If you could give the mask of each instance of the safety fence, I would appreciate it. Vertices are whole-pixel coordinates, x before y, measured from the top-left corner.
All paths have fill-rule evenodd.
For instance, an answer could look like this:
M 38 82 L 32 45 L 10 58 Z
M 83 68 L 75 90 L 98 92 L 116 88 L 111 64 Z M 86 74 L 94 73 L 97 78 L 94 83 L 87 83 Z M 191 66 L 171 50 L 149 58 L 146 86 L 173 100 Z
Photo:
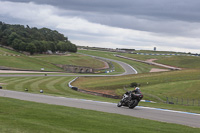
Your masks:
M 166 103 L 169 104 L 186 105 L 184 106 L 200 106 L 200 99 L 188 99 L 190 98 L 186 99 L 188 98 L 184 99 L 186 98 L 171 97 L 166 97 Z

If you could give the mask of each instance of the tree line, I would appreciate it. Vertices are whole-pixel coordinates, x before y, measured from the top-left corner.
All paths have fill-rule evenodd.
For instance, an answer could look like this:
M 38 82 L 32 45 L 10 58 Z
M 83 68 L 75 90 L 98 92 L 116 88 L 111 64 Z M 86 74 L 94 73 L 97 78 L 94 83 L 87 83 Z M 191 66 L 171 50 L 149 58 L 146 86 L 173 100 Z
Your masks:
M 77 46 L 69 41 L 67 37 L 55 30 L 52 30 L 47 28 L 43 28 L 39 29 L 35 27 L 31 28 L 27 25 L 28 26 L 20 25 L 16 25 L 6 24 L 0 21 L 0 44 L 6 46 L 11 47 L 16 50 L 19 51 L 23 51 L 28 52 L 31 54 L 37 53 L 41 53 L 41 54 L 46 52 L 49 50 L 53 52 L 59 51 L 60 52 L 67 52 L 65 51 L 73 52 L 77 52 Z

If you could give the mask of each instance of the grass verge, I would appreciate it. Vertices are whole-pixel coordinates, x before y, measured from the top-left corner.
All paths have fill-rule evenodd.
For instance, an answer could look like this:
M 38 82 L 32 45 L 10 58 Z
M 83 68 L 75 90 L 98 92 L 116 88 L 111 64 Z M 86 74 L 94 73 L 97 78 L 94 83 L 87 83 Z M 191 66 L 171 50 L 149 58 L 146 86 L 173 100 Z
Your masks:
M 143 119 L 126 116 L 115 114 L 101 112 L 75 108 L 60 106 L 44 104 L 29 102 L 7 98 L 0 97 L 0 133 L 6 133 L 10 132 L 15 133 L 59 133 L 103 133 L 101 132 L 108 133 L 113 132 L 118 133 L 125 132 L 129 133 L 138 132 L 144 133 L 167 132 L 174 133 L 185 132 L 190 132 L 195 133 L 200 132 L 200 128 L 194 128 L 181 125 L 173 124 L 166 123 Z

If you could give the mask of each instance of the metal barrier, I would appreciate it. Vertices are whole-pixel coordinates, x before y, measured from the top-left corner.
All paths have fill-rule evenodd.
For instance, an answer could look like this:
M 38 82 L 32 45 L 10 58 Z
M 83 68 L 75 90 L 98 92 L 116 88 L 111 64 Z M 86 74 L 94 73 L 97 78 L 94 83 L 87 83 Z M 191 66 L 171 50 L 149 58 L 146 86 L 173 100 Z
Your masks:
M 175 97 L 166 97 L 166 103 L 169 104 L 186 105 L 184 106 L 200 106 L 200 99 L 191 99 L 187 98 L 187 99 Z

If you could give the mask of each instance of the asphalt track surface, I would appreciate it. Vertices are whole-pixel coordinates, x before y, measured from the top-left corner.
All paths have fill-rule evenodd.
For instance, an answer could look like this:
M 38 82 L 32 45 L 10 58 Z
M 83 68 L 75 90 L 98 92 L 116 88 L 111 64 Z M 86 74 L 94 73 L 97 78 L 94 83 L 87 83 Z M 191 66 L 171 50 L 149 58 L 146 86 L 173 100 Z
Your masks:
M 23 100 L 49 104 L 59 105 L 78 108 L 106 112 L 110 113 L 114 113 L 124 115 L 142 118 L 153 120 L 170 123 L 174 123 L 193 127 L 200 128 L 200 114 L 199 114 L 184 112 L 170 110 L 166 110 L 153 108 L 138 106 L 134 109 L 130 109 L 126 107 L 120 107 L 120 108 L 116 106 L 116 103 L 112 103 L 96 101 L 87 100 L 81 99 L 77 99 L 62 97 L 49 96 L 40 94 L 35 94 L 24 92 L 18 92 L 14 91 L 4 90 L 0 89 L 0 95 L 1 97 L 5 97 Z

